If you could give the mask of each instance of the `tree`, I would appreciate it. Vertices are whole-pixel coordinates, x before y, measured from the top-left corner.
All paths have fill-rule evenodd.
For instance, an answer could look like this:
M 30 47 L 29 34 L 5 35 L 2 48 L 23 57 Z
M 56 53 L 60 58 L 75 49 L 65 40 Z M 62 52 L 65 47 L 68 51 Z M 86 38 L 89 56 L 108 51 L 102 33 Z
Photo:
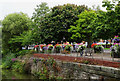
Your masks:
M 2 21 L 0 19 L 0 27 L 2 25 Z
M 41 4 L 37 5 L 37 8 L 35 8 L 35 12 L 33 12 L 32 20 L 34 20 L 34 21 L 39 28 L 40 26 L 41 20 L 43 20 L 43 18 L 47 12 L 48 13 L 50 11 L 49 6 L 48 8 L 47 3 L 43 2 Z
M 95 28 L 95 31 L 93 35 L 93 39 L 95 40 L 102 39 L 107 40 L 105 39 L 110 39 L 111 37 L 112 36 L 113 36 L 114 31 L 115 33 L 115 29 L 111 26 L 109 26 L 111 25 L 107 23 L 110 23 L 108 21 L 108 17 L 106 13 L 106 12 L 100 10 L 97 14 L 97 16 L 91 24 L 91 26 Z
M 27 32 L 23 32 L 20 36 L 15 36 L 15 38 L 12 38 L 10 42 L 21 42 L 23 46 L 26 45 L 35 44 L 39 42 L 40 44 L 42 40 L 41 38 L 42 32 L 41 30 L 40 32 L 41 26 L 41 22 L 45 20 L 44 18 L 45 16 L 49 11 L 49 6 L 48 8 L 47 3 L 43 2 L 41 4 L 37 5 L 37 8 L 35 8 L 35 12 L 33 12 L 33 15 L 31 19 L 32 20 L 30 26 L 29 25 L 29 30 Z
M 113 35 L 120 35 L 120 30 L 119 32 L 120 26 L 120 22 L 119 24 L 120 20 L 120 1 L 118 0 L 114 0 L 113 2 L 106 0 L 104 0 L 102 3 L 104 4 L 101 6 L 106 7 L 107 13 L 106 12 L 107 17 L 108 17 L 106 21 L 108 25 L 109 24 L 114 30 L 114 31 L 112 35 L 113 38 Z
M 75 26 L 71 25 L 70 27 L 72 28 L 68 29 L 68 32 L 72 32 L 72 36 L 71 39 L 78 40 L 83 40 L 88 42 L 90 48 L 90 45 L 92 41 L 94 32 L 95 32 L 95 27 L 92 27 L 91 25 L 94 20 L 97 16 L 98 15 L 94 12 L 96 11 L 86 11 L 86 10 L 83 12 L 79 15 L 78 14 L 79 19 L 75 22 Z
M 115 7 L 115 13 L 116 13 L 115 17 L 116 15 L 115 19 L 116 19 L 114 24 L 115 24 L 116 33 L 115 31 L 116 35 L 120 35 L 120 30 L 119 32 L 120 26 L 120 1 L 118 1 L 118 3 Z
M 3 25 L 2 32 L 2 50 L 5 55 L 6 53 L 12 51 L 10 52 L 14 52 L 22 49 L 20 48 L 22 47 L 20 42 L 14 42 L 16 43 L 10 42 L 11 38 L 14 38 L 16 36 L 20 36 L 23 32 L 28 30 L 29 28 L 30 18 L 25 14 L 21 12 L 19 13 L 15 13 L 7 15 L 2 22 L 2 27 Z
M 0 28 L 0 51 L 2 47 L 2 28 Z
M 17 43 L 15 42 L 19 43 L 17 42 L 21 43 L 22 47 L 23 46 L 27 45 L 26 46 L 33 44 L 35 44 L 35 43 L 37 39 L 38 38 L 34 38 L 36 37 L 34 33 L 36 32 L 31 28 L 34 27 L 33 24 L 32 20 L 30 23 L 31 23 L 29 27 L 29 30 L 28 31 L 24 31 L 21 35 L 20 33 L 20 36 L 14 36 L 14 38 L 10 38 L 12 39 L 8 42 L 13 43 Z
M 85 10 L 87 10 L 87 7 L 83 5 L 79 6 L 72 4 L 64 4 L 66 5 L 61 5 L 53 7 L 51 11 L 52 12 L 50 12 L 45 16 L 43 21 L 41 21 L 40 30 L 41 36 L 40 36 L 44 43 L 49 43 L 53 40 L 57 42 L 60 42 L 64 38 L 68 41 L 73 41 L 69 38 L 71 37 L 71 33 L 66 30 L 70 28 L 70 25 L 73 25 L 74 23 L 78 18 L 78 16 L 76 16 Z
M 46 15 L 50 10 L 48 6 L 47 7 L 47 3 L 43 2 L 41 4 L 37 5 L 37 8 L 35 8 L 35 13 L 34 11 L 32 18 L 33 22 L 32 26 L 33 24 L 32 29 L 33 36 L 32 34 L 34 41 L 35 42 L 43 43 L 42 32 L 44 31 L 41 31 L 42 24 L 41 23 L 45 21 L 45 17 Z

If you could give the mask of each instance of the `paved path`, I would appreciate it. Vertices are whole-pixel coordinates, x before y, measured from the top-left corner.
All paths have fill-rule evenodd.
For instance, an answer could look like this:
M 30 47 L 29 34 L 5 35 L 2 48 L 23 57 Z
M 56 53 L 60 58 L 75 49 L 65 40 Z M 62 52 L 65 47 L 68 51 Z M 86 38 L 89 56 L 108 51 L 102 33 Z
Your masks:
M 80 56 L 80 53 L 76 53 L 66 54 L 57 53 L 53 53 L 50 55 L 57 55 L 66 56 L 77 57 L 90 58 L 99 59 L 109 61 L 120 62 L 120 58 L 112 58 L 109 52 L 106 52 L 102 53 L 93 53 L 91 57 L 88 53 L 88 57 L 87 55 L 86 57 L 84 53 L 83 56 Z
M 81 55 L 76 53 L 66 54 L 56 53 L 48 54 L 44 53 L 46 54 L 37 53 L 33 54 L 33 56 L 38 58 L 39 57 L 45 58 L 52 57 L 54 59 L 65 61 L 72 62 L 81 62 L 82 59 L 84 63 L 85 60 L 88 60 L 90 63 L 91 64 L 95 65 L 93 64 L 97 65 L 95 64 L 100 65 L 110 67 L 120 68 L 120 58 L 116 58 L 112 59 L 110 56 L 110 53 L 103 53 L 99 54 L 101 53 L 97 54 L 95 53 L 91 56 L 88 55 L 88 56 L 83 55 L 85 56 L 79 56 Z

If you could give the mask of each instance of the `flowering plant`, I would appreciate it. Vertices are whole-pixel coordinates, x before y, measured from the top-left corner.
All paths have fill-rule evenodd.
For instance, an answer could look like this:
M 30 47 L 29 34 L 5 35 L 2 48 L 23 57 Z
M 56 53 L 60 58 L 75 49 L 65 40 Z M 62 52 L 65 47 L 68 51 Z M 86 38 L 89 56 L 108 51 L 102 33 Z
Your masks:
M 110 48 L 111 52 L 111 56 L 114 57 L 120 57 L 120 46 L 116 44 L 117 45 L 115 45 Z
M 57 44 L 56 43 L 55 48 L 57 47 L 61 47 L 63 45 L 59 44 Z
M 12 61 L 13 62 L 17 61 L 17 58 L 13 58 L 11 59 Z
M 35 45 L 34 48 L 40 47 L 39 46 L 39 45 Z
M 94 48 L 94 52 L 96 53 L 100 53 L 104 51 L 104 47 L 101 45 L 96 45 L 92 48 Z
M 56 52 L 60 52 L 61 46 L 60 44 L 56 44 L 55 47 Z
M 67 51 L 70 51 L 72 46 L 73 45 L 69 44 L 65 46 L 65 50 Z
M 52 44 L 48 44 L 48 50 L 52 50 L 53 49 L 53 45 Z
M 40 51 L 43 52 L 44 52 L 45 49 L 47 49 L 46 45 L 42 44 L 40 46 Z
M 92 48 L 96 45 L 98 44 L 94 43 L 91 45 Z
M 114 39 L 120 39 L 120 37 L 119 36 L 115 36 Z
M 120 37 L 116 36 L 115 36 L 113 40 L 114 40 L 115 43 L 118 43 L 120 41 Z
M 46 45 L 41 44 L 40 46 L 42 50 Z

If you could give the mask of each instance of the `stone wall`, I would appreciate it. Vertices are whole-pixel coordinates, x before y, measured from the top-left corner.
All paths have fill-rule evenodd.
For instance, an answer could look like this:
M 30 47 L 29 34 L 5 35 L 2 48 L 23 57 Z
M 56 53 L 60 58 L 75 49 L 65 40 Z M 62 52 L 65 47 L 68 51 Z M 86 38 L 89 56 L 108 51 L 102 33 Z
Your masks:
M 100 78 L 102 76 L 111 77 L 120 78 L 120 69 L 116 68 L 102 66 L 94 65 L 83 64 L 79 63 L 71 62 L 57 61 L 59 60 L 50 59 L 36 58 L 31 57 L 22 59 L 21 60 L 26 62 L 25 68 L 28 72 L 33 74 L 37 76 L 42 76 L 45 75 L 46 77 L 57 78 L 55 77 L 60 78 L 60 77 L 62 78 L 69 79 L 67 78 L 72 79 L 94 79 L 92 78 L 96 79 Z M 42 75 L 41 74 L 42 72 Z
M 42 73 L 47 77 L 61 77 L 65 79 L 98 79 L 102 76 L 110 77 L 119 78 L 120 78 L 120 69 L 116 68 L 102 66 L 94 65 L 81 64 L 81 63 L 70 62 L 58 61 L 59 60 L 55 61 L 51 60 L 47 59 L 48 60 L 44 60 L 41 58 L 37 58 L 33 61 L 35 62 L 32 62 L 31 66 L 28 67 L 32 67 L 30 69 L 31 73 L 35 75 L 38 74 L 38 77 L 40 73 Z

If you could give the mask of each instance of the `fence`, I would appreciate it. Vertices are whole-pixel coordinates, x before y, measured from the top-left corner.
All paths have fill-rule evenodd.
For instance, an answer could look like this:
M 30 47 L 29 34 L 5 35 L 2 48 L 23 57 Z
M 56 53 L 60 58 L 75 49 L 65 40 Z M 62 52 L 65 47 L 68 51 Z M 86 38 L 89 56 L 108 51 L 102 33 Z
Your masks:
M 79 56 L 84 56 L 82 55 L 86 56 L 92 56 L 93 52 L 94 54 L 94 49 L 92 48 L 86 48 L 80 51 L 76 50 L 78 49 L 73 49 L 73 47 L 68 48 L 70 49 L 64 49 L 66 48 L 62 47 L 58 50 L 54 47 L 51 49 L 46 48 L 48 47 L 40 48 L 42 47 L 38 47 L 34 49 L 38 52 L 37 53 L 43 54 L 47 54 L 60 55 L 60 54 L 63 55 L 74 56 L 78 57 Z M 82 51 L 82 54 L 81 53 Z

